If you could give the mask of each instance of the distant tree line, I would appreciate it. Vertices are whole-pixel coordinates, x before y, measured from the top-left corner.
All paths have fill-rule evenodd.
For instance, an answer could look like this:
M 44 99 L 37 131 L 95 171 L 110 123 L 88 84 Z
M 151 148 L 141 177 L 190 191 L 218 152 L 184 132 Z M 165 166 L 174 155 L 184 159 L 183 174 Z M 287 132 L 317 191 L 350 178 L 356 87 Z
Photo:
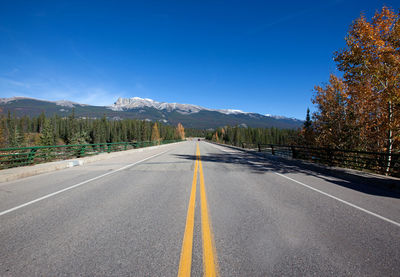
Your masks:
M 205 129 L 188 128 L 185 128 L 185 131 L 186 137 L 199 137 L 203 138 L 206 137 L 206 136 L 209 131 Z
M 298 135 L 298 130 L 290 129 L 279 129 L 274 127 L 268 128 L 257 128 L 245 127 L 247 128 L 236 126 L 228 126 L 212 131 L 208 131 L 206 135 L 206 139 L 211 140 L 217 142 L 224 143 L 241 147 L 242 143 L 249 144 L 288 144 L 293 142 Z
M 156 122 L 152 122 L 144 120 L 127 119 L 121 120 L 108 120 L 104 115 L 101 119 L 79 118 L 76 117 L 74 111 L 67 117 L 62 117 L 55 115 L 52 117 L 46 117 L 44 113 L 37 117 L 17 117 L 8 113 L 8 115 L 0 117 L 0 148 L 48 145 L 107 143 L 116 142 L 162 140 L 184 139 L 185 135 L 184 127 L 180 124 L 177 126 L 171 126 Z

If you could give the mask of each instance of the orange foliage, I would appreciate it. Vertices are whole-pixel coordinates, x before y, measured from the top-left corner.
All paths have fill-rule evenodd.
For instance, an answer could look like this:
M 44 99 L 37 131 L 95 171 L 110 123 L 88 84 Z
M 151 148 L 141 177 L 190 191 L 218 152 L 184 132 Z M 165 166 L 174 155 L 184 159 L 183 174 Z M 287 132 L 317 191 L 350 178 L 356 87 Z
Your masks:
M 343 81 L 343 80 L 334 75 L 331 75 L 329 82 L 325 87 L 316 86 L 314 90 L 315 94 L 312 102 L 317 105 L 319 112 L 314 114 L 314 127 L 317 134 L 316 141 L 319 145 L 334 148 L 344 149 L 349 148 L 355 148 L 357 136 L 354 131 L 355 124 L 353 107 L 350 102 L 348 86 Z
M 183 125 L 180 123 L 178 123 L 176 130 L 177 136 L 181 139 L 185 139 L 185 133 Z
M 158 124 L 156 123 L 154 123 L 152 130 L 151 137 L 151 141 L 156 141 L 158 144 L 160 141 L 160 136 L 158 128 Z
M 343 78 L 348 88 L 348 102 L 354 107 L 353 111 L 357 120 L 353 123 L 359 127 L 359 136 L 363 139 L 362 148 L 373 150 L 392 152 L 393 147 L 399 147 L 400 133 L 400 16 L 387 7 L 383 7 L 381 11 L 376 13 L 370 23 L 363 15 L 353 23 L 346 39 L 347 48 L 335 53 L 335 60 L 338 64 L 339 69 L 344 72 Z

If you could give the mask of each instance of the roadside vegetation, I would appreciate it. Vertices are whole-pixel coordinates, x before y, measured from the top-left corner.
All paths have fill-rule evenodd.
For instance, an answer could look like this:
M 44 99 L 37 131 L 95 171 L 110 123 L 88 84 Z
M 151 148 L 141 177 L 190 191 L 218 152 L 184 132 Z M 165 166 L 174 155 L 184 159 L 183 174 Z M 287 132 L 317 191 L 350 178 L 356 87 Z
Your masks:
M 335 149 L 380 152 L 388 153 L 388 163 L 390 163 L 390 154 L 400 152 L 400 16 L 387 7 L 383 7 L 369 22 L 363 14 L 353 22 L 345 39 L 346 47 L 334 53 L 333 57 L 340 72 L 338 76 L 332 73 L 327 84 L 315 86 L 312 102 L 317 108 L 313 114 L 307 109 L 306 119 L 302 129 L 296 131 L 271 128 L 262 129 L 256 128 L 224 127 L 212 132 L 208 132 L 206 139 L 235 145 L 248 144 L 288 144 Z
M 265 144 L 289 144 L 294 142 L 299 133 L 298 130 L 291 129 L 265 128 L 257 128 L 245 127 L 247 128 L 236 126 L 234 127 L 228 126 L 218 129 L 214 131 L 209 131 L 206 135 L 206 139 L 211 140 L 216 142 L 228 144 L 236 146 L 241 146 L 244 144 L 250 145 Z
M 363 14 L 353 22 L 345 39 L 346 46 L 334 53 L 333 57 L 339 71 L 338 75 L 331 74 L 328 83 L 315 86 L 312 102 L 316 107 L 316 111 L 311 114 L 307 108 L 306 119 L 302 128 L 298 131 L 249 128 L 228 127 L 219 129 L 213 133 L 208 133 L 207 138 L 214 141 L 240 146 L 253 148 L 260 144 L 288 144 L 292 147 L 281 148 L 290 156 L 332 165 L 361 169 L 367 169 L 371 171 L 388 175 L 399 176 L 400 155 L 400 15 L 395 13 L 392 9 L 384 7 L 379 11 L 369 21 Z M 274 149 L 272 145 L 269 149 L 274 153 Z
M 333 57 L 340 72 L 339 76 L 332 74 L 327 84 L 315 87 L 312 102 L 317 106 L 317 111 L 310 116 L 308 111 L 306 121 L 301 131 L 298 143 L 308 145 L 338 149 L 343 149 L 382 152 L 389 154 L 400 151 L 400 16 L 391 9 L 384 7 L 377 12 L 369 22 L 363 14 L 353 22 L 345 39 L 346 47 L 334 53 Z
M 181 139 L 185 139 L 185 130 L 181 123 L 176 126 L 171 126 L 160 123 L 143 120 L 126 119 L 122 120 L 109 120 L 104 117 L 100 119 L 88 119 L 76 118 L 73 111 L 69 117 L 62 117 L 55 115 L 52 117 L 46 117 L 44 113 L 37 117 L 19 117 L 13 116 L 9 113 L 7 117 L 0 117 L 0 148 L 48 145 L 83 144 L 89 144 L 140 141 L 148 141 L 152 140 L 156 141 Z

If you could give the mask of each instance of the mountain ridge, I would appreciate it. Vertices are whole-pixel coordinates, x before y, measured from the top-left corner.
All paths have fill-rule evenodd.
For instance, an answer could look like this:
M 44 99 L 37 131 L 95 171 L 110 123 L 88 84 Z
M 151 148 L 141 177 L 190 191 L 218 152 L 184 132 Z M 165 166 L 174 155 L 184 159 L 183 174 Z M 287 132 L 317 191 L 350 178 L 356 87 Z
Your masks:
M 50 116 L 54 114 L 62 116 L 67 116 L 74 109 L 76 115 L 80 117 L 99 118 L 105 115 L 107 118 L 116 120 L 127 118 L 133 118 L 145 120 L 158 121 L 168 124 L 177 124 L 179 121 L 187 127 L 198 128 L 215 128 L 230 125 L 236 125 L 254 127 L 299 128 L 303 121 L 296 119 L 281 116 L 263 115 L 256 113 L 245 112 L 240 110 L 226 109 L 210 109 L 196 105 L 164 102 L 160 102 L 147 98 L 134 97 L 130 98 L 118 98 L 116 102 L 108 106 L 98 106 L 83 104 L 66 100 L 51 101 L 26 97 L 12 97 L 10 98 L 0 98 L 0 103 L 1 113 L 5 114 L 9 111 L 19 116 L 25 115 L 30 116 L 36 116 L 43 112 Z
M 134 97 L 132 98 L 120 98 L 110 107 L 114 110 L 119 110 L 135 108 L 144 107 L 153 107 L 160 110 L 165 109 L 169 111 L 176 110 L 180 111 L 183 113 L 196 113 L 200 111 L 200 110 L 215 111 L 226 114 L 233 114 L 244 113 L 242 114 L 248 113 L 241 110 L 235 109 L 214 109 L 206 108 L 201 106 L 190 104 L 171 103 L 165 102 L 160 102 L 147 98 Z

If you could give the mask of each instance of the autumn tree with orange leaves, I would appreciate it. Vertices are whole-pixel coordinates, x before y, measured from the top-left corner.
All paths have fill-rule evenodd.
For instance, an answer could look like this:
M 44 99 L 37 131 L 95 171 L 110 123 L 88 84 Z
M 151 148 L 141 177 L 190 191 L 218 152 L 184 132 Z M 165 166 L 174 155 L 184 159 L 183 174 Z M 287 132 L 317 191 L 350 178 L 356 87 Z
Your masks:
M 317 85 L 314 89 L 315 94 L 312 102 L 318 107 L 318 113 L 314 113 L 314 128 L 317 134 L 316 143 L 320 146 L 341 149 L 356 149 L 359 144 L 358 127 L 356 126 L 355 119 L 354 108 L 350 100 L 348 87 L 342 79 L 334 75 L 330 75 L 329 83 L 322 87 Z
M 156 124 L 155 122 L 152 128 L 151 139 L 151 140 L 157 142 L 158 145 L 160 142 L 160 135 L 157 121 Z
M 319 109 L 314 115 L 314 123 L 317 134 L 317 139 L 321 143 L 340 148 L 351 148 L 376 151 L 386 151 L 389 155 L 387 163 L 389 168 L 391 160 L 390 155 L 394 150 L 399 149 L 400 139 L 400 17 L 390 9 L 384 6 L 381 11 L 377 11 L 370 22 L 362 15 L 354 21 L 346 38 L 346 47 L 334 54 L 334 59 L 338 65 L 338 69 L 343 72 L 343 80 L 332 75 L 329 84 L 324 87 L 316 87 L 313 101 Z
M 178 123 L 176 130 L 177 137 L 181 139 L 185 139 L 185 133 L 183 125 L 180 123 Z

